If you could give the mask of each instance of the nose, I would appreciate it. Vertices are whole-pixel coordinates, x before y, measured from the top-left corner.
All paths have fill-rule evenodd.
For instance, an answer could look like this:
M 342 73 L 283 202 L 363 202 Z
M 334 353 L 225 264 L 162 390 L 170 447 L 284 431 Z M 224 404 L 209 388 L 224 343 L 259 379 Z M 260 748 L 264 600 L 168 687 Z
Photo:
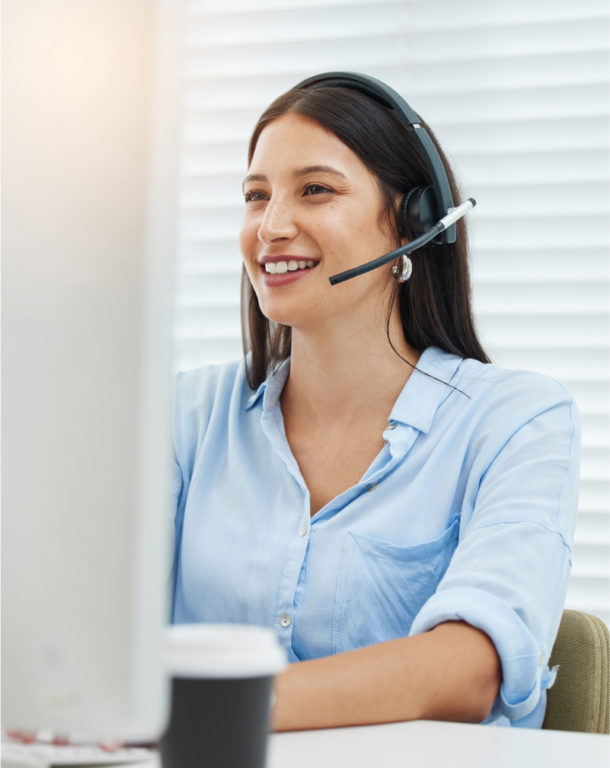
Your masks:
M 258 230 L 258 236 L 260 241 L 267 244 L 273 241 L 284 239 L 293 239 L 298 233 L 298 227 L 296 222 L 294 209 L 288 201 L 279 199 L 274 200 L 270 199 L 266 205 L 263 217 Z

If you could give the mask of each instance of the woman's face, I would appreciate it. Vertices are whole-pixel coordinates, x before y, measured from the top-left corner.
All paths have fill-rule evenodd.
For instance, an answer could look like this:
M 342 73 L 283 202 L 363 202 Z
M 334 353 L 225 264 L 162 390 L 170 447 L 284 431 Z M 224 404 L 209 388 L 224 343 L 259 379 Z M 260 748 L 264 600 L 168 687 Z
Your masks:
M 333 134 L 311 119 L 291 112 L 273 121 L 261 133 L 244 183 L 245 209 L 240 241 L 245 266 L 263 312 L 269 319 L 299 329 L 353 313 L 369 322 L 371 310 L 384 321 L 391 280 L 390 267 L 382 268 L 335 286 L 329 284 L 329 276 L 373 259 L 397 247 L 396 238 L 385 221 L 383 195 L 375 178 L 357 156 Z

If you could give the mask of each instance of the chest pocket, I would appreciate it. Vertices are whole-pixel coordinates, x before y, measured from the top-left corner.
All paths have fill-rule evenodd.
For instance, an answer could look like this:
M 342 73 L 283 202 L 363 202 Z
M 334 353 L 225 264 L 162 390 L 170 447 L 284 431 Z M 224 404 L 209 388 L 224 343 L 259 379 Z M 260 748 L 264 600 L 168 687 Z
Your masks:
M 447 529 L 436 539 L 413 546 L 402 546 L 354 532 L 347 533 L 342 550 L 333 620 L 333 652 L 337 653 L 407 635 L 415 617 L 425 602 L 435 591 L 448 566 L 458 541 L 459 518 L 454 518 Z

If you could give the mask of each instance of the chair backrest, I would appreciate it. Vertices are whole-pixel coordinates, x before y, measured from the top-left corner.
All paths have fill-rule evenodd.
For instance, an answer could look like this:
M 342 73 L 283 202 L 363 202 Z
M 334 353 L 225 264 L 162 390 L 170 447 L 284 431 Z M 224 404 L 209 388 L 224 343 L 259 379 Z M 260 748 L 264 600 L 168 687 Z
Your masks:
M 606 734 L 610 733 L 610 674 L 609 670 L 610 638 L 608 628 L 601 619 L 581 611 L 565 609 L 550 659 L 550 666 L 559 666 L 555 683 L 547 692 L 547 708 L 543 728 Z

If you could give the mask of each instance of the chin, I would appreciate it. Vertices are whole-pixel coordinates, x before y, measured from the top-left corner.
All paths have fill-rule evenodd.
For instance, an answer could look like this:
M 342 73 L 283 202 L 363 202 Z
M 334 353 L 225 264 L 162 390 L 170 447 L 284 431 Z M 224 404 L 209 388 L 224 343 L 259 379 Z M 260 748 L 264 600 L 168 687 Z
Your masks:
M 264 310 L 262 310 L 263 315 L 271 322 L 275 324 L 293 327 L 298 324 L 298 319 L 295 319 L 294 314 L 279 312 L 267 312 Z
M 284 301 L 276 299 L 271 300 L 267 299 L 262 301 L 259 297 L 259 306 L 263 315 L 271 322 L 289 326 L 294 326 L 307 317 L 311 317 L 311 313 L 315 310 L 300 303 L 298 306 L 294 299 L 289 301 Z

